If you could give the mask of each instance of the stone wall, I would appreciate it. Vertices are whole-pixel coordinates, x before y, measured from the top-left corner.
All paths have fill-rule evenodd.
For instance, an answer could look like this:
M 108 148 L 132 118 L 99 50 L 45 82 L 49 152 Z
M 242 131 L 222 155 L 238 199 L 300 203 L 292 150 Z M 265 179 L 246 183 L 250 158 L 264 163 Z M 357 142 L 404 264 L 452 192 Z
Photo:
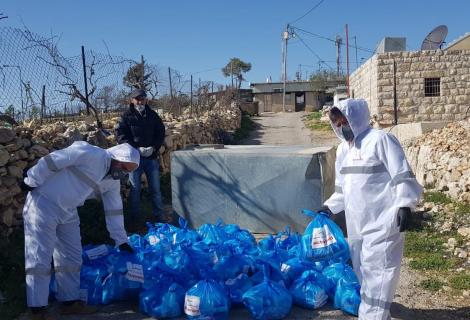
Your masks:
M 441 129 L 434 130 L 421 136 L 416 139 L 408 141 L 403 144 L 407 157 L 414 171 L 419 182 L 423 185 L 429 188 L 434 188 L 440 191 L 446 192 L 451 198 L 470 204 L 470 119 L 451 123 Z
M 396 63 L 396 86 L 399 123 L 405 123 L 425 121 L 453 121 L 465 119 L 466 114 L 470 114 L 470 51 L 437 51 L 395 52 L 375 55 L 351 75 L 351 92 L 355 92 L 353 97 L 366 99 L 370 105 L 371 115 L 376 117 L 381 124 L 388 125 L 393 123 L 394 84 L 393 80 L 394 62 Z M 425 97 L 424 90 L 424 78 L 440 78 L 440 96 L 432 97 Z
M 75 122 L 63 122 L 59 121 L 51 124 L 41 125 L 33 121 L 13 129 L 7 128 L 0 128 L 0 237 L 8 234 L 16 227 L 22 226 L 22 211 L 25 195 L 19 187 L 24 169 L 32 166 L 42 157 L 54 150 L 63 148 L 78 140 L 84 140 L 104 148 L 115 145 L 114 134 L 107 136 L 100 131 L 96 130 L 93 120 Z M 166 129 L 166 135 L 164 144 L 160 150 L 161 158 L 161 165 L 163 172 L 168 172 L 170 168 L 170 153 L 175 150 L 183 148 L 190 144 L 205 144 L 220 143 L 220 132 L 232 132 L 241 126 L 241 114 L 238 107 L 233 104 L 228 107 L 216 107 L 211 112 L 206 112 L 196 119 L 185 116 L 174 118 L 170 115 L 166 114 L 162 116 Z M 112 133 L 118 117 L 103 121 L 104 127 L 108 132 Z
M 357 69 L 350 77 L 350 89 L 351 97 L 355 98 L 359 98 L 366 99 L 369 105 L 371 115 L 378 114 L 377 105 L 378 107 L 377 98 L 377 55 L 374 55 Z

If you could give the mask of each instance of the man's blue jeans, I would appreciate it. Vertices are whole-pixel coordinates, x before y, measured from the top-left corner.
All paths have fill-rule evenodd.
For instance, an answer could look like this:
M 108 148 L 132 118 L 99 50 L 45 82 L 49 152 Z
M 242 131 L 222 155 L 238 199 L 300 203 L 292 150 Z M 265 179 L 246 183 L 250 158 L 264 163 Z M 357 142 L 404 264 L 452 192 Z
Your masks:
M 158 159 L 150 159 L 141 157 L 139 167 L 129 175 L 129 180 L 131 184 L 131 188 L 129 198 L 131 216 L 135 217 L 139 214 L 140 210 L 141 181 L 142 172 L 146 174 L 146 175 L 150 190 L 151 199 L 153 207 L 153 214 L 157 216 L 161 215 L 163 211 L 163 205 L 160 187 L 160 164 Z

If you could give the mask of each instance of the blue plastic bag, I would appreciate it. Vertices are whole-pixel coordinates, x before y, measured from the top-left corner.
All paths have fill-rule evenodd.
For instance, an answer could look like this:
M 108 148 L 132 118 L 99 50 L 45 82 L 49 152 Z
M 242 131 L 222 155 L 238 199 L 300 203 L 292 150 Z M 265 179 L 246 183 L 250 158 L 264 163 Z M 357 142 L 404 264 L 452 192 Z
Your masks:
M 357 278 L 354 272 L 350 266 L 344 263 L 335 263 L 323 269 L 322 273 L 328 280 L 330 283 L 330 288 L 327 292 L 330 298 L 334 298 L 335 294 L 335 290 L 338 282 L 341 278 L 349 282 L 358 282 Z
M 102 303 L 105 304 L 120 300 L 131 299 L 138 297 L 142 284 L 145 282 L 144 269 L 143 265 L 139 263 L 135 255 L 124 252 L 116 252 L 118 253 L 110 254 L 107 258 L 107 263 L 110 273 L 103 281 L 103 290 Z
M 298 258 L 291 258 L 281 264 L 281 271 L 284 277 L 285 281 L 286 287 L 290 287 L 291 284 L 300 276 L 301 276 L 304 271 L 311 270 L 315 270 L 316 268 L 315 264 L 311 262 L 302 260 Z
M 91 305 L 97 305 L 102 303 L 103 299 L 103 282 L 105 278 L 109 275 L 107 266 L 103 264 L 95 264 L 93 265 L 83 265 L 80 272 L 80 299 Z
M 251 276 L 255 271 L 255 263 L 254 259 L 248 256 L 240 254 L 235 254 L 224 259 L 214 267 L 214 268 L 220 280 L 226 280 L 235 278 L 242 273 Z
M 225 288 L 214 280 L 201 280 L 194 286 L 188 290 L 185 296 L 184 309 L 185 314 L 187 315 L 189 319 L 212 319 L 216 320 L 223 319 L 227 319 L 228 317 L 230 306 L 230 301 Z
M 185 293 L 185 289 L 175 282 L 168 281 L 169 279 L 165 278 L 161 278 L 160 281 L 156 281 L 152 286 L 147 286 L 147 288 L 140 293 L 139 300 L 139 307 L 141 311 L 154 317 L 165 318 L 178 317 L 182 315 L 183 311 Z
M 361 303 L 360 290 L 360 284 L 357 282 L 350 282 L 344 279 L 340 279 L 337 284 L 336 291 L 334 298 L 334 307 L 350 314 L 357 316 L 360 303 Z
M 327 303 L 328 297 L 326 292 L 328 289 L 329 283 L 325 276 L 318 272 L 313 270 L 309 270 L 302 273 L 301 277 L 294 281 L 290 289 L 293 299 L 294 303 L 300 306 L 311 309 L 316 309 L 321 307 Z
M 264 271 L 264 281 L 248 290 L 243 296 L 242 301 L 250 312 L 253 318 L 258 319 L 282 319 L 290 313 L 292 306 L 292 297 L 289 291 L 285 287 L 284 285 L 269 280 L 267 271 Z
M 342 257 L 346 261 L 350 258 L 348 245 L 340 228 L 330 219 L 325 215 L 321 213 L 317 213 L 304 209 L 302 212 L 307 215 L 313 217 L 313 219 L 307 227 L 301 239 L 301 249 L 303 257 L 316 261 L 327 260 Z
M 187 222 L 184 218 L 180 217 L 179 220 L 180 228 L 182 229 L 177 230 L 173 235 L 173 239 L 172 243 L 175 245 L 177 244 L 181 244 L 190 245 L 197 242 L 201 239 L 198 233 L 195 231 L 188 228 Z
M 220 226 L 220 222 L 218 225 L 210 224 L 205 224 L 199 227 L 197 231 L 198 233 L 201 237 L 203 242 L 209 245 L 214 244 L 221 244 L 225 242 L 228 238 L 223 229 L 224 228 Z
M 243 273 L 232 279 L 225 280 L 225 285 L 228 291 L 231 302 L 235 304 L 239 304 L 242 303 L 243 294 L 249 290 L 253 285 L 252 281 L 247 274 Z

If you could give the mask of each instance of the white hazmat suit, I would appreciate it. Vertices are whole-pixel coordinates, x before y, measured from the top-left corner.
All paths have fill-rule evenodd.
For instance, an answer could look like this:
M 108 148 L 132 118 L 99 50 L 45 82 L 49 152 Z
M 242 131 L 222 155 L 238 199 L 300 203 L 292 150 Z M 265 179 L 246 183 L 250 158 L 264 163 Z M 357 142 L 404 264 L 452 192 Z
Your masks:
M 37 164 L 28 170 L 24 183 L 36 189 L 28 193 L 23 212 L 25 236 L 25 263 L 27 294 L 27 303 L 29 307 L 42 307 L 48 304 L 51 263 L 53 258 L 59 301 L 79 300 L 80 271 L 82 262 L 82 250 L 77 207 L 83 205 L 85 200 L 94 196 L 102 198 L 105 213 L 106 225 L 111 237 L 117 245 L 127 242 L 127 235 L 124 228 L 123 209 L 120 191 L 120 181 L 112 179 L 108 174 L 111 166 L 111 159 L 139 164 L 140 158 L 138 151 L 127 144 L 118 145 L 107 150 L 79 141 L 64 149 L 52 152 L 39 160 Z
M 415 178 L 399 142 L 394 136 L 383 131 L 371 128 L 369 123 L 370 119 L 368 107 L 365 100 L 346 99 L 340 102 L 337 107 L 347 119 L 355 137 L 351 143 L 345 140 L 339 128 L 332 124 L 334 130 L 343 141 L 337 148 L 336 165 L 335 193 L 324 203 L 334 213 L 345 211 L 348 238 L 353 266 L 361 285 L 361 302 L 359 310 L 359 319 L 390 319 L 390 308 L 399 278 L 400 267 L 404 243 L 404 236 L 397 225 L 397 213 L 400 207 L 407 207 L 414 209 L 422 193 L 422 188 Z

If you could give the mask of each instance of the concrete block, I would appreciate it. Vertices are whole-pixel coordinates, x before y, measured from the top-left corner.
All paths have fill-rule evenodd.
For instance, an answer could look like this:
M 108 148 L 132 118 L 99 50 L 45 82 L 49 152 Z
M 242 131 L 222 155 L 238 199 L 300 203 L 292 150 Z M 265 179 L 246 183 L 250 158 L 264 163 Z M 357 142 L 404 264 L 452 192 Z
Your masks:
M 301 233 L 311 219 L 302 215 L 301 210 L 305 208 L 317 209 L 334 192 L 334 179 L 335 151 L 332 147 L 278 146 L 227 146 L 222 149 L 206 148 L 176 151 L 172 153 L 171 176 L 173 209 L 180 215 L 186 218 L 192 227 L 197 227 L 205 223 L 215 223 L 219 217 L 226 223 L 235 223 L 253 232 L 276 232 L 284 229 L 286 225 Z

